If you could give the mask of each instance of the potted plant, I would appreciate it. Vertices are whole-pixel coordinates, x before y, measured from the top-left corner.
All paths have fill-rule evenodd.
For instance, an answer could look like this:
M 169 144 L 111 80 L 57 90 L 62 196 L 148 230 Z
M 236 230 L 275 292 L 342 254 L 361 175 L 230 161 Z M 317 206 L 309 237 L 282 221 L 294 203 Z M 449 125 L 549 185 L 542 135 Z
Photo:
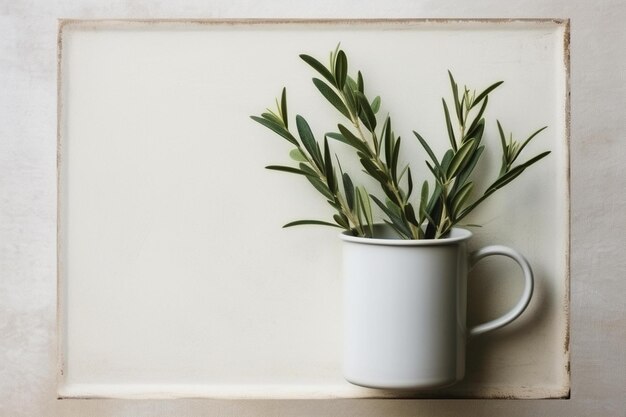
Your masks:
M 548 150 L 521 162 L 517 162 L 528 143 L 546 127 L 538 129 L 522 142 L 517 141 L 496 121 L 502 152 L 501 167 L 498 176 L 478 196 L 471 175 L 480 162 L 484 148 L 483 137 L 486 126 L 484 114 L 491 93 L 501 85 L 499 81 L 478 92 L 459 86 L 449 71 L 452 101 L 441 100 L 450 148 L 439 158 L 428 143 L 417 131 L 412 132 L 427 156 L 426 164 L 433 178 L 416 181 L 409 166 L 399 166 L 402 139 L 394 134 L 390 116 L 379 117 L 381 97 L 367 98 L 363 74 L 359 70 L 353 78 L 348 73 L 348 58 L 338 45 L 331 53 L 328 67 L 308 54 L 299 56 L 319 74 L 313 81 L 314 86 L 341 116 L 337 129 L 325 134 L 322 141 L 317 141 L 305 117 L 295 116 L 295 131 L 288 117 L 286 91 L 284 87 L 275 109 L 251 118 L 291 143 L 290 155 L 296 166 L 270 165 L 265 168 L 301 175 L 324 197 L 335 212 L 331 220 L 299 220 L 288 223 L 283 227 L 311 224 L 337 227 L 343 229 L 344 326 L 344 376 L 350 382 L 368 387 L 392 389 L 423 389 L 449 385 L 463 379 L 465 367 L 465 344 L 468 338 L 506 325 L 519 316 L 529 303 L 533 288 L 532 270 L 525 258 L 515 250 L 502 246 L 489 246 L 472 253 L 468 253 L 467 244 L 473 233 L 456 225 L 494 193 L 518 177 L 529 167 L 548 155 Z M 524 274 L 525 289 L 516 306 L 502 317 L 469 329 L 466 325 L 467 272 L 481 258 L 496 254 L 508 256 L 520 265 Z M 341 142 L 355 152 L 365 173 L 375 180 L 379 188 L 374 192 L 355 182 L 331 150 L 330 140 Z M 373 208 L 378 207 L 382 222 Z

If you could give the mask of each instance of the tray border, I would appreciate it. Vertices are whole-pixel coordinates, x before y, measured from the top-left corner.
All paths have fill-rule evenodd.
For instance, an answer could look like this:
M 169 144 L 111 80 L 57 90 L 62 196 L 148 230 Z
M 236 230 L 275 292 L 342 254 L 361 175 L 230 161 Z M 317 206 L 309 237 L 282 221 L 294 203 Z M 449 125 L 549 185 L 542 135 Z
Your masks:
M 56 391 L 57 399 L 162 399 L 185 398 L 250 400 L 265 399 L 466 399 L 571 399 L 571 358 L 570 349 L 571 313 L 570 309 L 571 295 L 571 229 L 572 225 L 571 206 L 571 55 L 571 23 L 569 18 L 363 18 L 359 19 L 341 18 L 173 18 L 150 19 L 146 18 L 97 19 L 58 18 L 57 23 L 57 66 L 56 83 L 57 87 L 56 154 L 56 183 L 57 187 L 56 228 L 56 335 L 57 339 L 56 348 Z M 304 395 L 295 395 L 299 391 L 294 389 L 292 395 L 286 395 L 280 390 L 266 390 L 264 395 L 254 388 L 245 394 L 238 394 L 226 388 L 191 390 L 177 393 L 150 392 L 145 385 L 136 385 L 144 388 L 137 392 L 125 394 L 114 389 L 100 389 L 106 394 L 92 395 L 88 390 L 69 392 L 63 390 L 65 369 L 64 342 L 66 312 L 64 308 L 65 296 L 63 276 L 61 210 L 62 182 L 62 157 L 63 141 L 62 122 L 63 108 L 62 89 L 63 33 L 68 26 L 92 28 L 181 24 L 221 26 L 258 25 L 368 25 L 420 25 L 429 23 L 444 24 L 448 23 L 463 24 L 537 24 L 561 27 L 563 31 L 563 54 L 564 84 L 565 181 L 566 216 L 565 223 L 567 232 L 564 258 L 565 286 L 561 309 L 564 314 L 565 328 L 563 350 L 566 372 L 566 382 L 559 392 L 548 396 L 530 388 L 525 394 L 515 395 L 499 393 L 497 389 L 484 396 L 466 395 L 456 395 L 445 392 L 439 394 L 435 391 L 421 392 L 403 392 L 372 390 L 370 394 L 361 392 L 356 395 L 340 395 L 329 395 L 316 388 L 304 390 Z M 104 388 L 112 385 L 97 385 Z

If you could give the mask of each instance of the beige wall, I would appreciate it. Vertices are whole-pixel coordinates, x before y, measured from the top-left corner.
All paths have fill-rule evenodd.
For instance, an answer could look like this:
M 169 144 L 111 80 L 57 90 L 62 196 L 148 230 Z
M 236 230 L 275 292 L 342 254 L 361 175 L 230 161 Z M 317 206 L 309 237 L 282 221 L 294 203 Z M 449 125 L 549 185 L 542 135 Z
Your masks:
M 408 1 L 337 2 L 328 0 L 301 4 L 291 1 L 164 1 L 105 2 L 70 0 L 53 2 L 35 1 L 4 1 L 0 6 L 0 229 L 0 416 L 146 416 L 221 415 L 225 416 L 386 415 L 411 416 L 415 415 L 602 416 L 626 416 L 626 359 L 624 345 L 626 338 L 626 260 L 616 251 L 626 247 L 624 206 L 626 183 L 622 161 L 626 151 L 623 141 L 626 100 L 625 68 L 626 4 L 622 1 L 586 2 L 582 0 L 503 2 L 493 0 L 412 2 Z M 498 400 L 476 401 L 415 400 L 267 401 L 218 401 L 196 400 L 167 401 L 55 400 L 56 334 L 55 226 L 56 206 L 55 150 L 56 110 L 56 31 L 58 18 L 286 17 L 550 17 L 571 18 L 572 121 L 571 125 L 572 211 L 571 344 L 572 398 L 568 400 L 524 401 Z

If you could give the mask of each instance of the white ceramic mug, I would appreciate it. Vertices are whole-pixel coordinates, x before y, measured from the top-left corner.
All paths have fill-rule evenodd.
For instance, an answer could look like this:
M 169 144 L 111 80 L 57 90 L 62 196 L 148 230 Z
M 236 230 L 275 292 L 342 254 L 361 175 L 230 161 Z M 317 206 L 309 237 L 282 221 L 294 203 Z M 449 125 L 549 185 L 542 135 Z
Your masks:
M 465 229 L 454 228 L 448 238 L 432 240 L 404 240 L 393 238 L 385 226 L 376 226 L 375 238 L 363 238 L 342 234 L 343 245 L 344 313 L 344 349 L 343 368 L 344 376 L 349 382 L 366 387 L 389 389 L 428 389 L 451 385 L 461 380 L 465 373 L 465 346 L 468 338 L 502 327 L 517 318 L 529 303 L 533 290 L 533 275 L 530 265 L 523 256 L 513 249 L 503 246 L 488 246 L 472 253 L 468 252 L 467 243 L 473 234 Z M 492 255 L 504 255 L 516 261 L 522 269 L 526 285 L 520 300 L 509 312 L 494 320 L 468 329 L 466 325 L 467 285 L 468 272 L 480 259 Z

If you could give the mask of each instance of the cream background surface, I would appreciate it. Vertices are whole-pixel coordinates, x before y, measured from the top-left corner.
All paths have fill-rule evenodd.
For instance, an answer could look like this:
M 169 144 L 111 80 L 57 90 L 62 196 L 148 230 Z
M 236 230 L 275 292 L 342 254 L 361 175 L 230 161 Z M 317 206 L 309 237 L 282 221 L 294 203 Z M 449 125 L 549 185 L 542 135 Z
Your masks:
M 63 397 L 161 397 L 316 398 L 401 396 L 554 398 L 568 395 L 567 304 L 568 229 L 565 23 L 525 21 L 501 22 L 273 23 L 101 22 L 63 22 L 60 92 L 59 269 L 63 381 L 58 392 Z M 336 127 L 337 117 L 309 83 L 310 69 L 296 57 L 303 51 L 324 55 L 340 40 L 354 67 L 365 69 L 366 92 L 383 96 L 380 115 L 391 114 L 395 132 L 403 138 L 401 164 L 410 163 L 416 185 L 429 178 L 417 140 L 411 137 L 411 127 L 420 131 L 439 155 L 448 144 L 439 96 L 449 89 L 448 69 L 485 89 L 496 75 L 506 83 L 489 98 L 484 139 L 487 151 L 474 178 L 480 190 L 500 167 L 500 151 L 495 117 L 517 136 L 547 124 L 549 130 L 525 149 L 523 160 L 547 148 L 552 155 L 480 207 L 466 222 L 485 225 L 474 231 L 469 250 L 500 242 L 522 252 L 534 269 L 536 294 L 525 314 L 505 329 L 476 338 L 468 344 L 468 371 L 463 383 L 437 392 L 397 393 L 360 389 L 342 380 L 342 247 L 334 229 L 302 227 L 285 230 L 279 227 L 295 216 L 330 217 L 324 201 L 299 178 L 261 169 L 265 164 L 285 161 L 289 146 L 247 118 L 266 107 L 283 85 L 287 85 L 291 124 L 296 113 L 305 115 L 315 133 Z M 523 280 L 518 268 L 501 257 L 480 262 L 468 279 L 469 326 L 501 316 L 521 298 Z M 375 193 L 356 158 L 341 144 L 331 143 L 331 151 L 339 153 L 343 170 Z
M 294 2 L 134 2 L 131 7 L 124 2 L 14 2 L 0 5 L 1 86 L 0 111 L 0 416 L 235 415 L 502 415 L 624 415 L 625 359 L 623 345 L 626 335 L 623 273 L 626 267 L 619 252 L 626 242 L 621 232 L 625 227 L 624 206 L 623 146 L 624 112 L 624 4 L 614 0 L 591 5 L 582 1 L 562 2 L 524 2 L 513 6 L 483 0 L 466 5 L 460 2 L 373 2 L 365 5 L 357 2 L 302 4 Z M 92 18 L 261 17 L 568 17 L 572 19 L 572 130 L 571 134 L 572 200 L 572 340 L 572 398 L 568 400 L 533 401 L 487 400 L 483 401 L 408 400 L 240 401 L 211 400 L 149 401 L 56 400 L 55 255 L 56 216 L 55 137 L 56 115 L 56 34 L 58 17 Z

